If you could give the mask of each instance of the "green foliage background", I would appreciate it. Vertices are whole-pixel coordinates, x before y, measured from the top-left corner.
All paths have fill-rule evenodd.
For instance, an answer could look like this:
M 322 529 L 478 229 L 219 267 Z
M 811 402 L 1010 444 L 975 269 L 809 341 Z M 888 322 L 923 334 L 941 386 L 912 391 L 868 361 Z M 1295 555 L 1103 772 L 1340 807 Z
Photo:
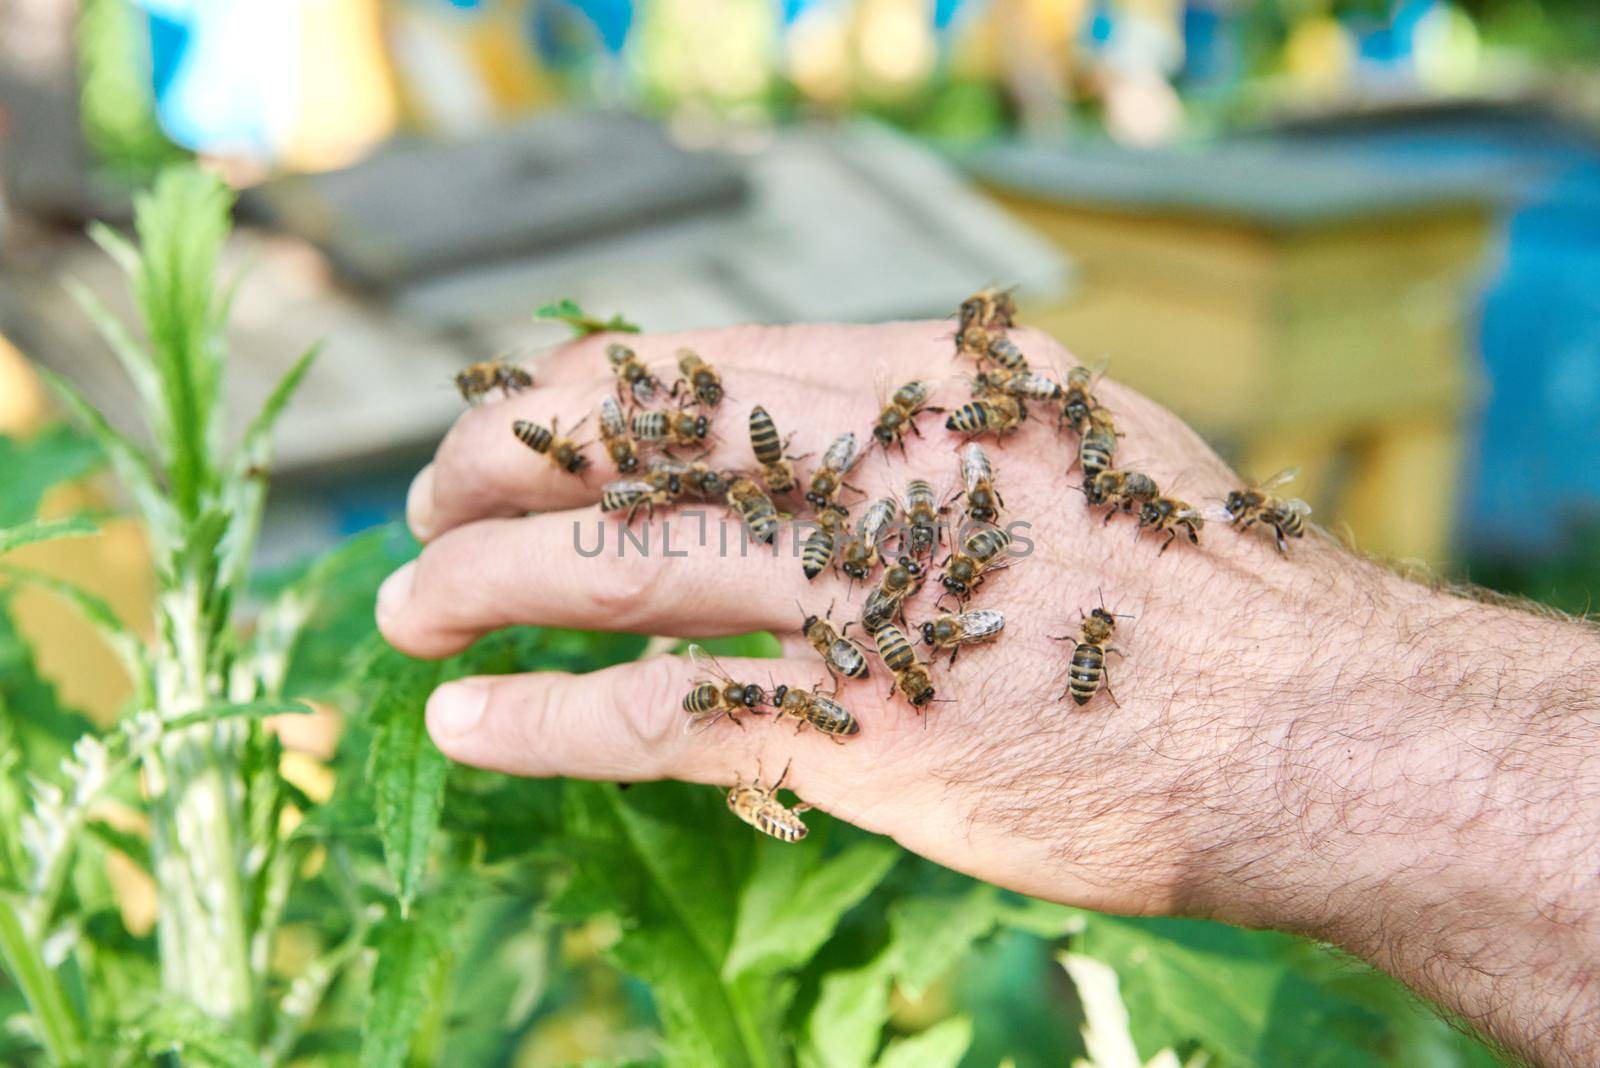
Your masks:
M 520 780 L 448 764 L 426 738 L 422 706 L 439 681 L 469 673 L 595 669 L 640 656 L 644 637 L 524 628 L 499 633 L 443 663 L 414 662 L 386 647 L 373 629 L 372 606 L 380 580 L 417 550 L 399 529 L 377 529 L 287 573 L 242 580 L 260 511 L 266 431 L 306 365 L 300 363 L 228 467 L 214 438 L 220 375 L 211 264 L 225 202 L 219 187 L 187 173 L 161 187 L 142 215 L 142 249 L 101 234 L 141 288 L 153 361 L 88 302 L 139 381 L 156 423 L 160 469 L 80 404 L 72 404 L 89 435 L 59 427 L 27 442 L 0 439 L 0 548 L 90 530 L 87 519 L 40 524 L 36 508 L 50 484 L 84 476 L 105 454 L 148 520 L 166 599 L 199 591 L 211 662 L 227 677 L 248 679 L 230 706 L 167 705 L 158 683 L 170 653 L 162 643 L 128 652 L 151 659 L 152 675 L 118 725 L 102 730 L 62 703 L 13 623 L 8 586 L 0 586 L 0 1055 L 5 1064 L 362 1065 L 544 1065 L 600 1056 L 608 1063 L 818 1068 L 1058 1065 L 1086 1056 L 1078 991 L 1053 956 L 1067 946 L 1112 968 L 1140 1058 L 1166 1051 L 1220 1065 L 1482 1065 L 1495 1058 L 1386 978 L 1327 949 L 1286 936 L 1192 921 L 1113 918 L 1026 899 L 957 875 L 819 813 L 799 846 L 759 837 L 728 816 L 720 791 L 705 786 Z M 154 748 L 199 727 L 212 732 L 208 757 L 243 797 L 267 799 L 243 808 L 240 852 L 179 854 L 187 869 L 241 882 L 250 954 L 229 964 L 256 999 L 243 1014 L 210 1012 L 170 974 L 168 939 L 127 930 L 105 864 L 116 852 L 165 885 L 157 841 L 109 825 L 78 804 L 76 822 L 56 819 L 66 868 L 58 899 L 41 911 L 27 898 L 35 858 L 27 828 L 89 791 L 85 760 L 97 745 L 117 759 L 95 792 L 165 819 L 149 798 L 150 774 L 173 771 Z M 283 775 L 280 744 L 249 718 L 306 701 L 340 713 L 331 795 L 319 802 Z M 776 643 L 762 634 L 717 643 L 720 653 L 771 656 Z M 105 609 L 79 590 L 46 584 L 93 617 Z M 153 742 L 140 735 L 151 700 L 161 715 Z M 580 330 L 599 320 L 562 305 L 559 315 Z M 4 564 L 3 582 L 40 580 Z M 112 641 L 132 640 L 103 618 Z

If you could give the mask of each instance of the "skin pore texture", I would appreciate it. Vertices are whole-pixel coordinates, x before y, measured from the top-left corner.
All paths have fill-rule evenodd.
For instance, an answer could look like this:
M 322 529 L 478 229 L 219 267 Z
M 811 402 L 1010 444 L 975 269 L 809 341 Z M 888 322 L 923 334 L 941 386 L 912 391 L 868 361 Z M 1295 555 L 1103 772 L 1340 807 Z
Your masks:
M 725 786 L 793 764 L 786 785 L 807 802 L 948 866 L 1038 897 L 1114 912 L 1194 915 L 1291 930 L 1335 943 L 1393 973 L 1521 1057 L 1547 1065 L 1593 1064 L 1600 1041 L 1600 634 L 1593 626 L 1407 580 L 1355 555 L 1313 527 L 1281 557 L 1266 532 L 1208 523 L 1197 546 L 1137 528 L 1127 515 L 1105 524 L 1077 492 L 1076 440 L 1040 405 L 1018 433 L 987 447 L 1005 512 L 1032 548 L 987 579 L 969 605 L 1005 612 L 1004 635 L 932 666 L 938 699 L 921 713 L 888 692 L 891 678 L 873 653 L 870 679 L 845 682 L 836 697 L 863 725 L 845 745 L 767 718 L 686 736 L 680 698 L 703 673 L 685 658 L 658 657 L 578 677 L 549 673 L 451 682 L 429 700 L 432 738 L 454 760 L 516 774 L 635 781 L 666 777 Z M 601 485 L 616 477 L 597 445 L 581 475 L 565 474 L 513 438 L 513 419 L 572 425 L 614 389 L 600 336 L 562 347 L 535 364 L 536 388 L 465 412 L 411 488 L 407 519 L 427 547 L 380 590 L 377 619 L 388 640 L 413 656 L 449 656 L 485 632 L 515 624 L 602 628 L 687 638 L 770 630 L 783 641 L 785 660 L 722 662 L 738 681 L 832 687 L 801 631 L 800 604 L 841 624 L 859 616 L 867 588 L 829 572 L 806 584 L 791 533 L 741 556 L 735 523 L 721 552 L 718 505 L 703 506 L 712 533 L 701 545 L 698 521 L 666 509 L 633 525 L 652 550 L 618 553 L 617 520 L 597 511 Z M 722 372 L 727 396 L 713 414 L 713 465 L 753 470 L 746 417 L 760 403 L 793 441 L 805 479 L 834 435 L 852 429 L 867 445 L 880 383 L 929 380 L 932 404 L 953 408 L 969 399 L 971 363 L 954 359 L 950 322 L 875 326 L 748 327 L 629 341 L 667 383 L 678 348 L 691 346 Z M 1119 464 L 1151 475 L 1166 493 L 1207 508 L 1244 483 L 1181 420 L 1109 379 L 1095 393 L 1116 416 Z M 943 499 L 959 487 L 956 435 L 929 413 L 902 455 L 873 448 L 848 477 L 869 498 L 902 493 L 909 478 L 927 478 Z M 1065 700 L 1071 635 L 1101 598 L 1120 618 L 1107 669 L 1115 704 L 1103 691 L 1082 708 Z M 1046 335 L 1012 331 L 1032 365 L 1057 377 L 1077 361 Z M 907 607 L 908 637 L 936 612 L 937 567 Z

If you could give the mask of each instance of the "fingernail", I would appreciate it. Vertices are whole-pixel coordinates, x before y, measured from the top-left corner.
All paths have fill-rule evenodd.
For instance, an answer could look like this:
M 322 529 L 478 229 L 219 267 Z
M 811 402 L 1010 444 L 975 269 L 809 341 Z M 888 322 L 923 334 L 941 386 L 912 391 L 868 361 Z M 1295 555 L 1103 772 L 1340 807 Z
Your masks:
M 418 540 L 426 540 L 432 536 L 434 515 L 433 486 L 434 465 L 430 462 L 415 477 L 409 488 L 406 501 L 406 515 L 409 528 Z
M 380 587 L 377 597 L 376 613 L 380 622 L 385 622 L 391 619 L 402 609 L 409 598 L 414 580 L 416 565 L 414 561 L 405 565 L 390 575 Z
M 488 702 L 489 686 L 480 680 L 469 679 L 446 684 L 436 689 L 429 699 L 426 709 L 426 719 L 429 731 L 435 738 L 450 739 L 459 738 L 473 731 L 481 719 Z

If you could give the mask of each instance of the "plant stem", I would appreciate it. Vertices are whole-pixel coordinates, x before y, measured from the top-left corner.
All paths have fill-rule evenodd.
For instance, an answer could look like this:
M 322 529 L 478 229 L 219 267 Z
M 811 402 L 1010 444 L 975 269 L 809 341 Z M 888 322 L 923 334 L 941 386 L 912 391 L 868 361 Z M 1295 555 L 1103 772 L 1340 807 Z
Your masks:
M 74 1009 L 58 979 L 45 963 L 35 942 L 29 937 L 13 896 L 0 894 L 0 948 L 10 973 L 25 997 L 48 1055 L 55 1064 L 67 1066 L 83 1063 L 84 1051 L 81 1024 Z
M 152 856 L 161 902 L 158 936 L 164 987 L 187 996 L 208 1015 L 235 1025 L 247 1023 L 254 1004 L 254 977 L 250 965 L 247 902 L 241 875 L 241 788 L 238 766 L 241 723 L 199 724 L 172 732 L 161 742 L 158 758 L 147 765 L 152 786 Z M 190 578 L 162 597 L 163 639 L 159 653 L 158 686 L 164 720 L 208 706 L 215 698 L 209 662 L 215 634 L 205 617 L 201 583 Z

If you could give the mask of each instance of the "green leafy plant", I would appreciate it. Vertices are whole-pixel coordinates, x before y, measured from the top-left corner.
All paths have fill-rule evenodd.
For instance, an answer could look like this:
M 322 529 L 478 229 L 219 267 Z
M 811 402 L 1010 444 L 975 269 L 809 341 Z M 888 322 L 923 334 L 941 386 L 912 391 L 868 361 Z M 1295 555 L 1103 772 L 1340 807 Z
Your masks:
M 640 333 L 640 327 L 629 321 L 619 313 L 606 320 L 590 315 L 574 300 L 567 298 L 544 304 L 538 307 L 534 313 L 535 320 L 557 321 L 568 325 L 576 336 L 581 337 L 603 332 Z
M 799 846 L 762 839 L 728 816 L 720 792 L 707 786 L 518 780 L 449 764 L 426 737 L 423 704 L 438 682 L 465 674 L 599 668 L 643 655 L 644 636 L 514 628 L 441 663 L 412 661 L 381 643 L 371 619 L 380 580 L 416 550 L 399 530 L 375 529 L 285 574 L 251 575 L 250 558 L 265 500 L 271 426 L 312 361 L 305 355 L 230 449 L 220 409 L 227 293 L 214 285 L 216 256 L 228 229 L 228 194 L 214 179 L 187 168 L 166 173 L 138 204 L 136 245 L 102 228 L 94 236 L 128 272 L 143 328 L 132 330 L 75 287 L 139 392 L 153 448 L 119 434 L 64 380 L 51 381 L 84 432 L 57 429 L 29 442 L 0 441 L 12 477 L 0 489 L 0 551 L 93 529 L 87 517 L 40 521 L 37 504 L 53 481 L 80 476 L 103 454 L 148 529 L 158 586 L 151 640 L 141 640 L 103 601 L 70 582 L 0 560 L 0 1020 L 0 1061 L 21 1064 L 341 1065 L 618 1063 L 823 1068 L 1085 1063 L 1100 1068 L 1139 1064 L 1482 1064 L 1489 1056 L 1377 974 L 1297 939 L 1206 924 L 1099 916 L 1027 899 L 955 875 L 819 813 Z M 27 583 L 64 598 L 92 621 L 126 665 L 134 691 L 120 718 L 102 729 L 62 703 L 12 621 L 11 589 Z M 111 857 L 156 888 L 154 933 L 128 927 Z M 268 714 L 314 712 L 330 745 L 292 752 Z M 760 634 L 712 643 L 719 654 L 775 655 L 776 641 Z M 1065 972 L 1052 959 L 1070 945 Z

